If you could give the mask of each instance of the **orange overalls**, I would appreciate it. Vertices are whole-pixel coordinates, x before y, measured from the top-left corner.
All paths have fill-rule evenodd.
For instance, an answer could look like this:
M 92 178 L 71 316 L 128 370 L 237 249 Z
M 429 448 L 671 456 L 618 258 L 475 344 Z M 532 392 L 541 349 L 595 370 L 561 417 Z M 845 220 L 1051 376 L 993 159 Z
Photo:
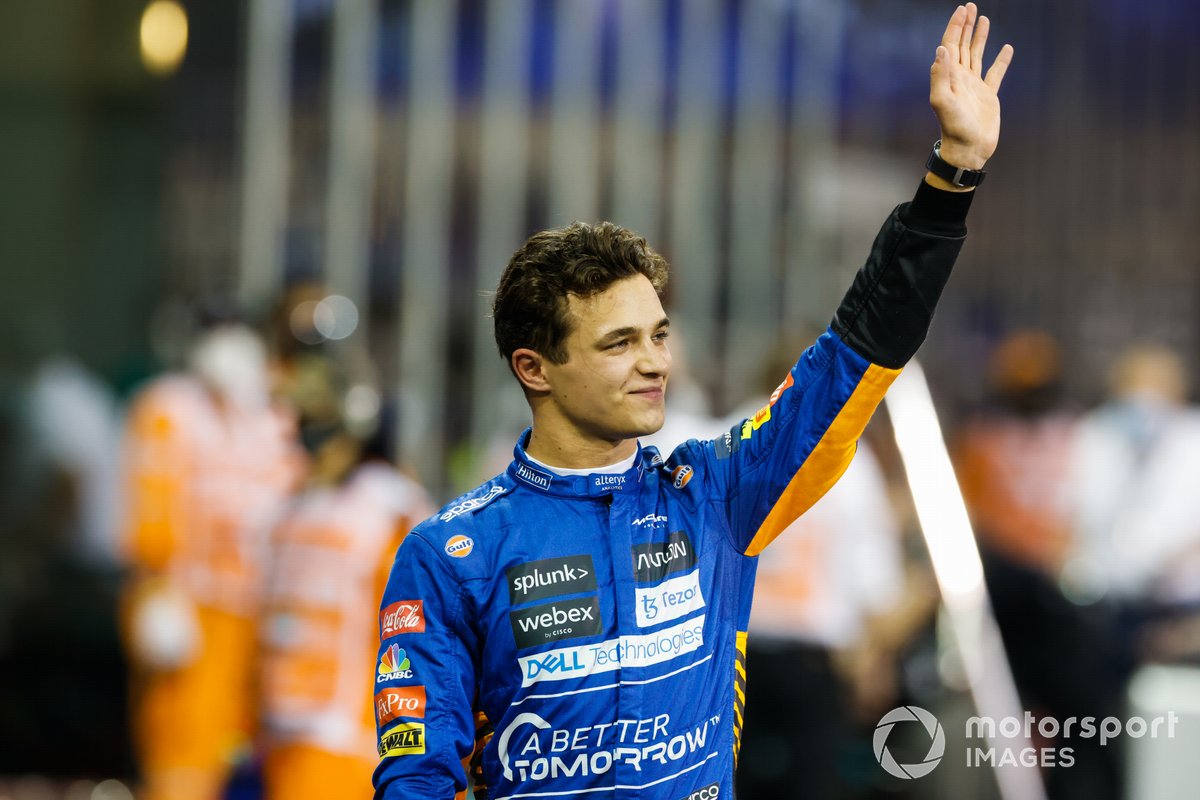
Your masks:
M 268 533 L 302 472 L 302 457 L 294 442 L 294 425 L 285 414 L 269 408 L 247 409 L 221 404 L 195 378 L 169 375 L 151 384 L 134 402 L 128 425 L 125 457 L 129 507 L 125 541 L 133 578 L 126 601 L 127 621 L 135 618 L 146 603 L 168 591 L 193 613 L 196 633 L 193 651 L 176 663 L 155 663 L 134 634 L 129 637 L 133 670 L 133 738 L 144 783 L 144 800 L 217 800 L 238 753 L 247 747 L 253 733 L 256 626 Z
M 263 726 L 266 745 L 264 772 L 266 800 L 321 800 L 372 796 L 371 774 L 377 762 L 372 678 L 382 625 L 424 624 L 419 609 L 394 609 L 385 621 L 379 615 L 379 600 L 403 533 L 433 511 L 423 490 L 385 464 L 368 464 L 358 468 L 340 487 L 312 489 L 299 498 L 272 538 L 272 572 L 261 631 L 262 645 Z

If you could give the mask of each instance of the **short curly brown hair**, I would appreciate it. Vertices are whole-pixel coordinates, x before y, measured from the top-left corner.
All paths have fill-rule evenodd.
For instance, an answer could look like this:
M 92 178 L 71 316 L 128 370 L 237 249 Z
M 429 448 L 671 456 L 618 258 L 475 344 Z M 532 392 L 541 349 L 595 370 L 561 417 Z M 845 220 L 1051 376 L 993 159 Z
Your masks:
M 609 221 L 592 225 L 576 221 L 567 227 L 542 231 L 531 236 L 513 255 L 500 279 L 492 304 L 495 338 L 500 353 L 512 369 L 512 353 L 521 348 L 532 349 L 556 364 L 564 363 L 568 357 L 564 344 L 572 329 L 568 303 L 569 295 L 587 298 L 604 291 L 617 281 L 643 274 L 660 295 L 668 280 L 669 266 L 665 258 L 648 246 L 644 238 Z

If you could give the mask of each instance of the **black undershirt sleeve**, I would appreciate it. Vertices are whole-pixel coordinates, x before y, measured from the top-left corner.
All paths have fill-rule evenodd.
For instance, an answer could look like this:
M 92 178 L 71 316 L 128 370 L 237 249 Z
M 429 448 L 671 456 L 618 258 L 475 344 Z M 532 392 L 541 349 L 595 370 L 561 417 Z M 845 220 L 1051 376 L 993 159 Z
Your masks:
M 881 228 L 866 262 L 857 274 L 832 320 L 831 327 L 857 352 L 874 363 L 893 369 L 902 367 L 915 353 L 925 338 L 936 305 L 966 236 L 965 219 L 975 192 L 950 192 L 937 189 L 922 181 L 912 201 L 898 206 Z

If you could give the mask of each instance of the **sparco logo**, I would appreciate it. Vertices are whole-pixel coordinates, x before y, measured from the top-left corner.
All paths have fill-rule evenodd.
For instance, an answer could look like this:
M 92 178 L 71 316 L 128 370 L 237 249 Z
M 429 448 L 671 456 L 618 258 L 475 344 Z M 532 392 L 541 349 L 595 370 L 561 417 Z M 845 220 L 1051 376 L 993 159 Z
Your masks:
M 533 469 L 526 465 L 519 465 L 516 473 L 517 477 L 533 485 L 543 489 L 548 489 L 551 484 L 551 476 L 547 474 Z
M 597 586 L 591 556 L 584 554 L 541 560 L 518 565 L 506 571 L 511 603 L 516 604 L 558 595 L 581 593 L 596 590 Z
M 632 550 L 636 580 L 640 583 L 656 583 L 670 574 L 689 570 L 696 565 L 696 555 L 689 538 L 685 532 L 677 531 L 669 534 L 668 541 L 634 545 Z
M 517 648 L 522 649 L 553 641 L 596 635 L 602 632 L 598 599 L 591 597 L 538 605 L 510 613 L 510 620 Z
M 390 604 L 380 612 L 381 640 L 402 633 L 409 632 L 416 633 L 425 631 L 425 621 L 423 615 L 423 603 L 419 600 L 403 600 Z
M 876 727 L 873 738 L 873 749 L 876 758 L 885 771 L 898 778 L 907 779 L 919 778 L 929 773 L 940 763 L 945 751 L 945 737 L 942 727 L 936 717 L 926 709 L 915 706 L 903 706 L 894 709 L 885 714 Z M 931 741 L 929 751 L 921 762 L 906 764 L 899 764 L 887 748 L 887 739 L 895 725 L 901 722 L 918 722 L 924 727 Z
M 716 800 L 719 798 L 720 788 L 719 783 L 714 783 L 696 790 L 681 800 Z
M 457 517 L 488 504 L 494 499 L 506 491 L 503 487 L 498 486 L 494 486 L 488 493 L 480 497 L 466 499 L 450 508 L 440 515 L 439 519 L 442 521 L 449 521 Z

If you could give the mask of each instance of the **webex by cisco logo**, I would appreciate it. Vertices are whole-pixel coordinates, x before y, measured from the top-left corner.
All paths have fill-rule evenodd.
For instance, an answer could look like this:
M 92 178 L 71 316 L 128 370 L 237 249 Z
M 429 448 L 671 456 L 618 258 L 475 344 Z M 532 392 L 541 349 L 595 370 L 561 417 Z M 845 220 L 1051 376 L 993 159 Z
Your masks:
M 595 596 L 587 598 L 564 600 L 534 606 L 509 613 L 517 649 L 522 649 L 553 641 L 597 635 L 602 632 L 599 603 Z

